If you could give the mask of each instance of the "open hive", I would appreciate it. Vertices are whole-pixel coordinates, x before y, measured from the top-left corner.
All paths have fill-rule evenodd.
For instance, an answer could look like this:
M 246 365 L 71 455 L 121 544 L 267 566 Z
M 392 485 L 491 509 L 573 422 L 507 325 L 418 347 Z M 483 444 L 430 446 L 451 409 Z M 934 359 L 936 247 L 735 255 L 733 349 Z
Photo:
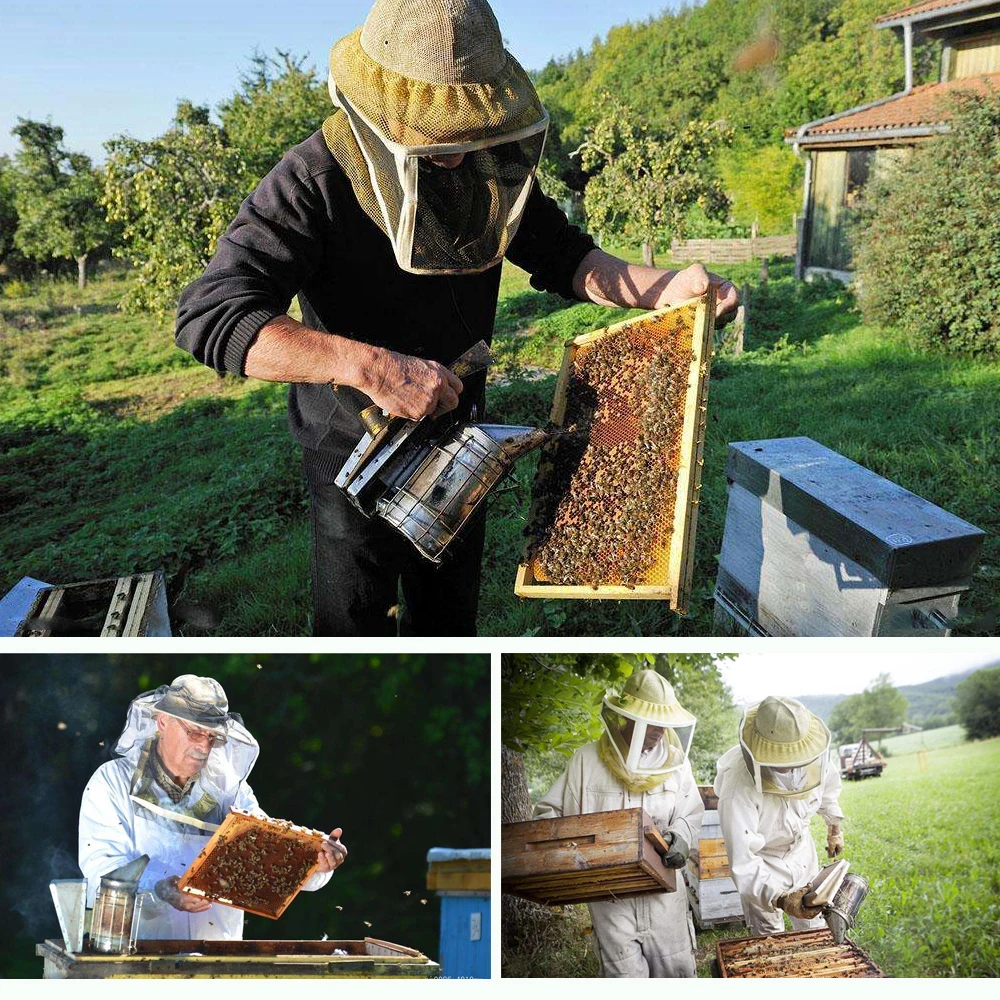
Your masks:
M 720 975 L 725 978 L 880 978 L 884 975 L 877 965 L 856 945 L 849 939 L 838 945 L 828 929 L 717 941 L 717 956 Z
M 685 614 L 690 590 L 714 314 L 714 293 L 573 339 L 566 347 L 550 420 L 558 428 L 543 450 L 533 486 L 525 562 L 519 568 L 514 592 L 522 597 L 667 599 L 677 612 Z
M 280 916 L 318 866 L 318 851 L 326 835 L 321 832 L 296 826 L 286 821 L 260 818 L 242 810 L 234 809 L 180 879 L 179 888 L 183 891 L 262 916 L 276 918 Z

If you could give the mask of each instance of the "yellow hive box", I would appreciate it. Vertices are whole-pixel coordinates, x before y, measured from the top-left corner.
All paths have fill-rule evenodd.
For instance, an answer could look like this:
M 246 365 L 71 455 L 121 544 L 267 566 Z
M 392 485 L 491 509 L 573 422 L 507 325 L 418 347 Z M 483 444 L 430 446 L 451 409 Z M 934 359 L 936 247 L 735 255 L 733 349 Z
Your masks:
M 518 568 L 514 594 L 529 598 L 666 599 L 674 611 L 685 615 L 690 596 L 709 373 L 714 331 L 715 294 L 712 288 L 706 295 L 578 337 L 566 345 L 550 419 L 560 430 L 543 450 L 533 486 L 526 559 Z

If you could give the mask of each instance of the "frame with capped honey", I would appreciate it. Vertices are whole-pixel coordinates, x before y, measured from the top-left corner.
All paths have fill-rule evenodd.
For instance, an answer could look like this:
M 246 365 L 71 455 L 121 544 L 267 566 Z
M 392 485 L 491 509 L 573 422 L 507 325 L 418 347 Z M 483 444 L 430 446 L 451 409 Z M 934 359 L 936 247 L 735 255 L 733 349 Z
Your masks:
M 326 837 L 323 832 L 296 826 L 286 821 L 259 817 L 240 809 L 233 809 L 179 880 L 178 887 L 181 891 L 261 916 L 277 920 L 319 866 L 318 852 Z
M 532 503 L 528 518 L 526 554 L 516 574 L 515 595 L 530 598 L 667 600 L 672 610 L 685 615 L 690 596 L 710 365 L 714 331 L 715 293 L 712 287 L 705 295 L 575 338 L 566 345 L 550 418 L 556 430 L 542 453 L 532 488 Z

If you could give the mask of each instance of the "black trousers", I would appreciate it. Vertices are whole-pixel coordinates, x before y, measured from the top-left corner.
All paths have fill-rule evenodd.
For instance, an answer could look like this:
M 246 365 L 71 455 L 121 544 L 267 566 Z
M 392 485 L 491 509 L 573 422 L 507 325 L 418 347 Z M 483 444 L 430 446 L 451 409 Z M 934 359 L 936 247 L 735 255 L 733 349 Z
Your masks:
M 475 636 L 481 562 L 485 532 L 485 518 L 480 514 L 450 546 L 440 567 L 420 555 L 413 544 L 378 517 L 366 518 L 332 481 L 328 466 L 319 467 L 307 451 L 304 462 L 309 486 L 312 534 L 313 635 L 320 636 Z

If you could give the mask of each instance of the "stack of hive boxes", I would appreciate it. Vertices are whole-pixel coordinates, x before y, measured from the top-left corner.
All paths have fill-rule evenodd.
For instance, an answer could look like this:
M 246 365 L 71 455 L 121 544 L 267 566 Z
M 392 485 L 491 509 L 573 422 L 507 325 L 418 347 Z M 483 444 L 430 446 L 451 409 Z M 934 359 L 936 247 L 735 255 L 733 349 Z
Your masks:
M 743 922 L 743 916 L 739 893 L 730 875 L 729 863 L 719 821 L 717 796 L 711 786 L 698 786 L 705 806 L 699 842 L 692 851 L 683 874 L 696 924 L 701 929 L 715 925 Z

